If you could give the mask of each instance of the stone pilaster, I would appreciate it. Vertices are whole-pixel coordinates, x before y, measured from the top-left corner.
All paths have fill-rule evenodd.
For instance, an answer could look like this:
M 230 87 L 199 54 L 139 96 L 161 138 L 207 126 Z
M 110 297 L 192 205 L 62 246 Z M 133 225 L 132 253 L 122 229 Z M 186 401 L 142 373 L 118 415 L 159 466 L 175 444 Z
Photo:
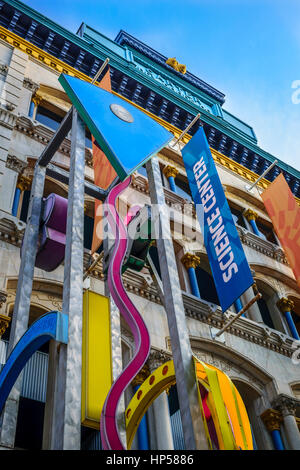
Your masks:
M 11 58 L 2 91 L 0 113 L 0 210 L 10 214 L 12 210 L 16 180 L 16 174 L 13 170 L 6 168 L 6 163 L 9 149 L 11 145 L 12 132 L 15 126 L 17 118 L 17 113 L 13 111 L 18 107 L 23 87 L 24 75 L 28 59 L 28 55 L 18 49 L 14 49 Z

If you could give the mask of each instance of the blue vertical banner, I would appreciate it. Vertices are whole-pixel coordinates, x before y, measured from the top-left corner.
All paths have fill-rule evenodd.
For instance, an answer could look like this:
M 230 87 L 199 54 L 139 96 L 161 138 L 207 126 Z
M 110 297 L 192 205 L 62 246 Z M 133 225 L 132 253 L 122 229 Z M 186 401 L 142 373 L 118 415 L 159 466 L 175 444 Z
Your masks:
M 253 278 L 227 201 L 203 128 L 201 126 L 198 131 L 183 149 L 182 154 L 187 175 L 198 218 L 218 295 L 224 313 L 242 293 L 254 283 Z

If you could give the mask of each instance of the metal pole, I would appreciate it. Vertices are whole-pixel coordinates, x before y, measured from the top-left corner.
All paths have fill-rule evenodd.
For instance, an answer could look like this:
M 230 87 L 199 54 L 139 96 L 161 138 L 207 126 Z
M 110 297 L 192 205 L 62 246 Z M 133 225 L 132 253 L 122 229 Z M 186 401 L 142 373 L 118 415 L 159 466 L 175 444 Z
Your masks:
M 226 325 L 214 335 L 214 339 L 222 334 L 239 318 L 258 300 L 263 296 L 259 293 L 245 305 Z
M 152 207 L 152 210 L 157 208 L 158 224 L 156 234 L 156 240 L 158 251 L 164 296 L 164 302 L 167 315 L 169 329 L 175 370 L 181 416 L 186 449 L 191 450 L 199 449 L 208 450 L 208 443 L 206 437 L 198 399 L 198 388 L 193 359 L 193 354 L 191 349 L 182 296 L 179 281 L 174 250 L 173 243 L 170 231 L 170 224 L 161 178 L 159 164 L 156 156 L 146 163 Z
M 101 74 L 103 70 L 104 70 L 110 59 L 108 58 L 106 58 L 102 65 L 95 75 L 91 83 L 94 84 L 97 80 Z
M 35 167 L 31 191 L 27 222 L 23 243 L 21 261 L 12 322 L 8 351 L 8 356 L 16 344 L 28 328 L 28 324 L 30 308 L 30 303 L 33 281 L 34 269 L 38 240 L 40 219 L 41 215 L 42 201 L 46 173 L 46 169 L 37 164 Z M 0 435 L 0 445 L 11 448 L 14 447 L 19 400 L 22 383 L 22 373 L 17 380 L 8 398 L 2 415 Z
M 82 355 L 82 319 L 83 297 L 83 240 L 84 218 L 84 180 L 85 158 L 85 125 L 75 109 L 73 109 L 70 167 L 70 174 L 68 200 L 67 225 L 64 271 L 64 280 L 62 313 L 69 315 L 68 329 L 68 345 L 60 344 L 57 350 L 57 368 L 54 383 L 53 412 L 51 423 L 50 445 L 52 449 L 76 450 L 80 449 L 81 433 L 81 377 Z
M 178 139 L 176 140 L 174 144 L 172 144 L 172 147 L 175 147 L 176 145 L 190 129 L 201 116 L 201 115 L 199 112 L 187 127 L 180 135 Z
M 276 164 L 279 161 L 276 159 L 263 173 L 263 174 L 259 176 L 259 177 L 253 184 L 246 188 L 249 193 L 258 183 Z

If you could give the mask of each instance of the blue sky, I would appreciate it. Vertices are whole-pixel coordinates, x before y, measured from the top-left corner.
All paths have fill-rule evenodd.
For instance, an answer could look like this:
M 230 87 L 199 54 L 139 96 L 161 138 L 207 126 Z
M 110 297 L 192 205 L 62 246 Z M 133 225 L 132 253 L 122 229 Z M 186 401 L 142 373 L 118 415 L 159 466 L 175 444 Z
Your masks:
M 75 33 L 82 21 L 100 31 L 113 40 L 121 28 L 168 57 L 176 57 L 180 63 L 186 64 L 188 70 L 225 93 L 226 97 L 224 108 L 254 127 L 260 147 L 300 170 L 300 0 L 128 0 L 54 0 L 41 2 L 40 0 L 24 0 L 26 4 Z

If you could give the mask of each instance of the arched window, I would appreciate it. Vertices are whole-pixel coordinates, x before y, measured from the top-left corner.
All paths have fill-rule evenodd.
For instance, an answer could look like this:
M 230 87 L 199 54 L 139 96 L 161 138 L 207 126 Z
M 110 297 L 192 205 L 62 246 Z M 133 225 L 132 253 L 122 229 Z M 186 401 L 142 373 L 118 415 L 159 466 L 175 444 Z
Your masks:
M 259 411 L 259 402 L 261 398 L 258 392 L 252 387 L 248 384 L 243 381 L 232 379 L 233 382 L 241 396 L 242 399 L 246 407 L 250 423 L 251 428 L 254 447 L 255 450 L 264 448 L 264 442 L 261 434 L 261 430 L 260 425 L 258 421 Z
M 264 323 L 271 328 L 275 329 L 282 332 L 282 333 L 286 333 L 286 329 L 284 327 L 284 321 L 281 313 L 279 309 L 277 308 L 276 303 L 278 301 L 279 297 L 278 293 L 268 284 L 260 279 L 256 279 L 256 283 L 258 290 L 261 294 L 262 298 L 257 301 L 257 304 Z

